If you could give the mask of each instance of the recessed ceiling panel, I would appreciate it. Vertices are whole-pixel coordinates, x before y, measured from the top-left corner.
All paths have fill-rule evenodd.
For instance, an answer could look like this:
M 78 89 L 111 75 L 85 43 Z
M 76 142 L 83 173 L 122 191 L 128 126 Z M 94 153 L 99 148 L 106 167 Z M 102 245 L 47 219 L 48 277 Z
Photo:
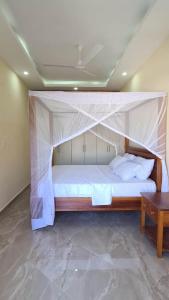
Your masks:
M 114 67 L 125 50 L 126 47 L 148 10 L 154 2 L 154 0 L 109 0 L 105 1 L 101 0 L 52 0 L 48 1 L 44 0 L 6 0 L 9 12 L 13 19 L 14 26 L 16 31 L 25 41 L 31 55 L 36 64 L 41 75 L 47 80 L 84 81 L 105 81 L 110 75 Z M 81 47 L 79 54 L 78 45 Z M 65 65 L 58 67 L 54 65 Z M 91 54 L 95 52 L 96 56 Z M 88 61 L 88 57 L 92 58 Z

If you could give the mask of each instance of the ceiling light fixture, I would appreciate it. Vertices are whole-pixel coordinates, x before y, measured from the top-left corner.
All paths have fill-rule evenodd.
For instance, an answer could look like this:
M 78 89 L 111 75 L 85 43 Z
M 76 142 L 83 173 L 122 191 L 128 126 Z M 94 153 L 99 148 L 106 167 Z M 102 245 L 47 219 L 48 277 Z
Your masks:
M 28 71 L 24 71 L 23 73 L 25 76 L 29 75 L 29 72 Z
M 77 90 L 78 90 L 78 87 L 75 87 L 72 89 Z
M 127 76 L 127 72 L 125 70 L 122 74 L 122 76 Z

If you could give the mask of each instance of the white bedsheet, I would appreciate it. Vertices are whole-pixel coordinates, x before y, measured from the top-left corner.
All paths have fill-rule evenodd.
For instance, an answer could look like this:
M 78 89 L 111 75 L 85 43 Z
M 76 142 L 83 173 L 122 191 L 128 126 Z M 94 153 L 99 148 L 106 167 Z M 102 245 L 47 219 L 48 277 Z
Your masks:
M 111 167 L 104 165 L 58 165 L 53 167 L 53 183 L 54 193 L 55 197 L 92 197 L 92 205 L 107 205 L 111 203 L 113 196 L 117 197 L 121 196 L 140 196 L 140 192 L 156 192 L 156 185 L 154 181 L 150 179 L 143 181 L 141 181 L 135 178 L 129 181 L 125 182 L 121 180 L 119 176 L 113 175 Z

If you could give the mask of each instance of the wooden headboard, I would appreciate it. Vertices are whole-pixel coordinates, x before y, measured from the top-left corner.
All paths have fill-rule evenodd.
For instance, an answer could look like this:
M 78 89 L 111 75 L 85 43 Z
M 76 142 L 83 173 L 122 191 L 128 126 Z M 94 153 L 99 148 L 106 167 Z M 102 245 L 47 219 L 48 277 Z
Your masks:
M 145 158 L 151 159 L 155 159 L 154 167 L 151 174 L 150 178 L 156 182 L 157 191 L 161 191 L 162 179 L 162 166 L 161 159 L 156 156 L 147 150 L 143 148 L 139 148 L 131 146 L 130 147 L 129 140 L 130 139 L 125 138 L 125 152 L 136 155 L 137 156 L 141 156 Z

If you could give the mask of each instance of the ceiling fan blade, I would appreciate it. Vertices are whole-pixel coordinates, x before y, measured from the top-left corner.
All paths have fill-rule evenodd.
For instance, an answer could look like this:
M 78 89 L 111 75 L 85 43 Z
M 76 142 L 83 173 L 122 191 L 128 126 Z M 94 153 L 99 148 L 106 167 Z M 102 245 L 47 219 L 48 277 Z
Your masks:
M 74 66 L 62 65 L 48 64 L 43 64 L 44 67 L 47 67 L 58 68 L 56 67 L 61 68 L 68 68 L 75 69 L 75 67 Z
M 104 47 L 103 45 L 99 44 L 94 47 L 93 48 L 89 53 L 83 60 L 83 65 L 87 65 L 90 61 L 94 59 Z
M 84 69 L 85 70 L 81 70 L 82 72 L 93 77 L 95 77 L 97 75 L 95 74 Z

